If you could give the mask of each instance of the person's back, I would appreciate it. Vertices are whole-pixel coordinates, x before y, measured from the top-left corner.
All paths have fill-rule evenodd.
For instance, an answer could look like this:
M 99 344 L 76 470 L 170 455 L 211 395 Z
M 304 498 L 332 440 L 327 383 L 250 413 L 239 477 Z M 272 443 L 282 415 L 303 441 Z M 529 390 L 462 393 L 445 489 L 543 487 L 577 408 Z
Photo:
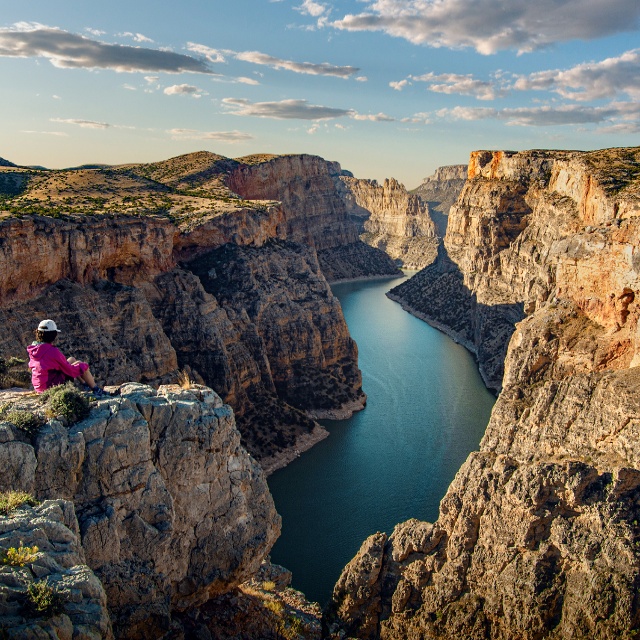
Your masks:
M 98 396 L 106 395 L 103 389 L 97 386 L 86 362 L 77 361 L 74 357 L 66 358 L 60 350 L 53 343 L 60 332 L 53 320 L 48 319 L 40 322 L 36 331 L 36 340 L 27 349 L 29 356 L 29 368 L 32 374 L 32 382 L 36 393 L 42 393 L 52 387 L 63 384 L 67 381 L 79 378 Z

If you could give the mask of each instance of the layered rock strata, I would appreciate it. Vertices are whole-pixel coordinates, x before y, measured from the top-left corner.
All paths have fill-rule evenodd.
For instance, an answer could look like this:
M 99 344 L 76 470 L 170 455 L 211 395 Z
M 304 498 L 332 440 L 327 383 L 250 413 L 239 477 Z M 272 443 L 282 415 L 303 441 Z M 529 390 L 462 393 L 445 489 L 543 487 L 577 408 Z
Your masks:
M 616 149 L 586 153 L 570 152 L 476 153 L 471 156 L 470 178 L 453 210 L 445 243 L 459 284 L 450 287 L 484 305 L 521 304 L 527 317 L 516 325 L 506 356 L 502 389 L 478 452 L 471 453 L 442 501 L 436 523 L 411 521 L 398 525 L 390 538 L 381 533 L 367 541 L 338 582 L 326 622 L 332 633 L 365 638 L 464 638 L 501 639 L 634 637 L 640 630 L 640 461 L 635 450 L 640 434 L 640 377 L 637 366 L 639 263 L 636 256 L 640 230 L 640 149 Z M 431 268 L 433 293 L 451 291 L 436 284 L 441 275 Z
M 234 192 L 247 199 L 274 200 L 281 202 L 287 221 L 287 239 L 315 247 L 328 280 L 334 281 L 378 275 L 397 275 L 398 269 L 384 252 L 362 244 L 359 238 L 358 226 L 354 224 L 353 215 L 342 193 L 340 180 L 347 179 L 337 163 L 329 162 L 317 157 L 303 154 L 272 157 L 258 161 L 254 157 L 245 158 L 243 163 L 228 175 L 227 184 Z
M 346 176 L 340 176 L 342 198 L 346 201 L 348 213 L 353 219 L 360 220 L 363 232 L 359 237 L 367 244 L 382 250 L 403 266 L 410 269 L 419 269 L 431 263 L 435 257 L 438 242 L 435 225 L 430 216 L 428 205 L 415 195 L 409 194 L 396 179 L 387 179 L 381 186 L 375 181 L 358 179 Z
M 4 556 L 10 549 L 19 550 L 27 547 L 32 556 L 21 566 L 7 561 L 0 570 L 0 631 L 6 639 L 34 640 L 41 638 L 73 638 L 79 640 L 113 640 L 112 624 L 107 609 L 107 598 L 101 583 L 86 564 L 85 554 L 80 542 L 80 530 L 72 503 L 65 500 L 48 500 L 34 508 L 25 505 L 0 518 L 0 547 Z M 29 588 L 41 587 L 55 593 L 61 610 L 46 612 L 44 600 L 36 602 L 34 597 L 29 598 Z
M 29 210 L 37 203 L 84 201 L 93 193 L 103 194 L 116 211 L 140 195 L 166 198 L 167 211 L 90 215 L 5 217 L 0 224 L 0 313 L 6 328 L 0 336 L 0 352 L 9 355 L 21 354 L 32 338 L 32 329 L 42 317 L 53 317 L 64 330 L 59 343 L 66 354 L 88 361 L 102 383 L 113 384 L 132 379 L 156 384 L 174 379 L 181 368 L 195 379 L 216 388 L 237 411 L 246 446 L 272 470 L 287 461 L 286 450 L 302 451 L 327 434 L 314 420 L 323 416 L 346 416 L 364 405 L 355 350 L 336 299 L 331 295 L 316 259 L 317 247 L 327 274 L 334 279 L 397 271 L 387 255 L 360 242 L 331 177 L 340 171 L 339 166 L 311 156 L 289 156 L 236 161 L 203 152 L 150 165 L 133 165 L 116 169 L 29 173 L 26 191 L 14 201 Z M 230 248 L 227 257 L 242 262 L 235 275 L 207 289 L 200 280 L 214 281 L 198 265 L 208 253 L 226 246 L 255 248 L 245 255 Z M 295 321 L 273 323 L 262 319 L 283 318 L 287 312 Z M 245 200 L 230 190 L 227 181 L 243 192 Z M 277 244 L 288 237 L 296 240 L 296 246 Z M 251 295 L 244 295 L 250 281 Z
M 120 387 L 120 397 L 100 401 L 88 419 L 68 427 L 53 418 L 32 438 L 8 422 L 1 425 L 0 463 L 5 471 L 0 482 L 0 489 L 24 490 L 41 499 L 54 497 L 73 500 L 79 525 L 79 534 L 86 562 L 104 584 L 116 638 L 159 638 L 171 628 L 172 612 L 191 609 L 219 594 L 225 593 L 255 574 L 279 534 L 280 524 L 262 470 L 241 446 L 232 411 L 215 393 L 203 386 L 185 390 L 178 387 L 162 387 L 157 391 L 146 385 L 130 384 Z
M 449 165 L 440 167 L 432 175 L 425 178 L 420 186 L 410 192 L 417 195 L 429 205 L 430 214 L 438 229 L 438 236 L 445 237 L 449 210 L 456 201 L 467 179 L 468 165 Z

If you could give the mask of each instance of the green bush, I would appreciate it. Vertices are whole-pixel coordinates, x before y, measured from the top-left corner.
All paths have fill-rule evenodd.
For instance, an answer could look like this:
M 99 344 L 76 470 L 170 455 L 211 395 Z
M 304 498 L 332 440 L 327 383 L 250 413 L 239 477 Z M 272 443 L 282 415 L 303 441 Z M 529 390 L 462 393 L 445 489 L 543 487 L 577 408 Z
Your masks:
M 74 387 L 72 383 L 68 382 L 69 383 L 52 388 L 41 394 L 46 404 L 45 409 L 46 415 L 51 418 L 64 418 L 70 424 L 80 421 L 87 417 L 90 411 L 90 406 L 87 397 Z
M 28 388 L 31 382 L 31 376 L 30 372 L 25 365 L 27 360 L 15 357 L 6 358 L 0 355 L 0 389 L 13 387 Z
M 10 512 L 19 507 L 26 504 L 31 506 L 35 506 L 39 503 L 32 495 L 22 491 L 8 491 L 4 492 L 0 492 L 0 515 L 8 515 Z
M 37 546 L 30 547 L 22 545 L 22 542 L 19 547 L 11 547 L 4 551 L 1 561 L 2 565 L 17 566 L 22 567 L 35 561 L 39 550 Z
M 51 617 L 62 612 L 64 608 L 65 597 L 52 586 L 47 583 L 45 579 L 41 581 L 31 583 L 28 588 L 26 601 L 24 607 L 25 614 L 29 617 Z
M 25 432 L 31 436 L 35 436 L 46 421 L 42 417 L 32 411 L 20 409 L 9 409 L 4 411 L 0 415 L 0 419 L 13 424 L 19 429 Z

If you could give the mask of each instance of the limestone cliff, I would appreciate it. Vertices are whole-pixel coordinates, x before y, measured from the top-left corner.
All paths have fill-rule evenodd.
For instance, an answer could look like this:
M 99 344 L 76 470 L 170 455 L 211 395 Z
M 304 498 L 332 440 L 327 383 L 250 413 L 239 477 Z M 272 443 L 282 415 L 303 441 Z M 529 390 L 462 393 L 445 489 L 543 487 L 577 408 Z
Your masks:
M 441 502 L 439 518 L 434 524 L 412 521 L 398 525 L 390 538 L 381 533 L 367 541 L 338 582 L 327 620 L 337 638 L 342 633 L 361 638 L 574 638 L 632 638 L 640 631 L 640 461 L 636 453 L 640 420 L 640 379 L 637 362 L 639 264 L 637 254 L 640 226 L 640 149 L 614 149 L 596 152 L 480 152 L 472 154 L 468 181 L 451 212 L 444 253 L 423 278 L 436 304 L 422 310 L 446 326 L 453 321 L 444 315 L 445 300 L 462 305 L 455 332 L 464 333 L 481 308 L 494 309 L 503 328 L 515 304 L 528 316 L 516 325 L 505 357 L 503 386 L 479 451 L 471 454 Z M 475 346 L 495 318 L 486 313 L 467 335 Z
M 392 260 L 382 251 L 362 244 L 358 236 L 358 227 L 353 220 L 340 191 L 341 169 L 337 163 L 328 162 L 319 157 L 302 154 L 270 157 L 255 156 L 239 159 L 243 163 L 228 175 L 227 185 L 244 199 L 279 200 L 286 215 L 287 239 L 309 245 L 316 249 L 326 277 L 331 281 L 378 275 L 395 275 L 398 271 Z
M 155 383 L 170 381 L 183 368 L 195 379 L 216 388 L 237 411 L 245 445 L 271 469 L 286 462 L 285 450 L 304 450 L 326 434 L 311 417 L 346 415 L 364 405 L 355 349 L 336 299 L 331 294 L 316 257 L 318 246 L 323 271 L 334 279 L 396 271 L 388 256 L 361 243 L 336 192 L 332 176 L 340 168 L 312 155 L 234 160 L 207 153 L 196 153 L 153 164 L 54 172 L 6 168 L 5 175 L 23 178 L 22 190 L 5 200 L 6 211 L 0 219 L 0 313 L 6 329 L 0 334 L 0 352 L 7 355 L 22 354 L 40 317 L 55 317 L 64 330 L 59 342 L 64 351 L 89 362 L 98 378 L 108 384 L 131 380 Z M 215 280 L 203 266 L 223 259 L 237 260 L 213 286 L 202 286 Z M 245 195 L 241 196 L 230 190 L 229 183 Z M 232 249 L 251 246 L 248 252 Z
M 355 219 L 360 218 L 363 230 L 360 237 L 366 243 L 383 251 L 407 268 L 416 269 L 422 268 L 434 260 L 438 243 L 435 225 L 429 214 L 429 207 L 418 197 L 408 193 L 400 183 L 394 179 L 387 179 L 381 186 L 375 181 L 340 176 L 342 187 L 341 191 L 351 217 Z
M 447 225 L 449 210 L 456 201 L 467 179 L 468 165 L 449 165 L 437 168 L 433 175 L 426 177 L 420 186 L 410 192 L 417 195 L 425 202 L 428 203 L 431 215 L 436 225 L 439 237 L 445 237 Z
M 80 530 L 72 503 L 64 500 L 48 500 L 35 507 L 24 505 L 0 517 L 0 548 L 4 557 L 10 549 L 17 550 L 28 548 L 32 554 L 22 566 L 7 558 L 0 572 L 0 632 L 4 638 L 19 640 L 36 640 L 40 638 L 73 638 L 79 640 L 114 640 L 113 631 L 107 608 L 107 598 L 101 583 L 86 564 L 85 554 L 80 543 Z M 48 589 L 58 601 L 51 600 L 51 605 L 58 604 L 62 611 L 47 611 L 45 599 L 38 601 L 29 593 L 29 589 Z
M 120 388 L 120 397 L 100 401 L 87 419 L 67 427 L 53 418 L 34 436 L 8 422 L 0 423 L 0 463 L 4 471 L 0 480 L 0 490 L 24 490 L 40 498 L 64 498 L 74 502 L 79 528 L 75 530 L 82 544 L 81 556 L 104 585 L 116 638 L 159 638 L 170 629 L 173 613 L 192 609 L 216 595 L 225 593 L 255 573 L 279 534 L 280 522 L 261 469 L 241 446 L 232 411 L 215 393 L 205 387 L 162 387 L 157 391 L 146 385 L 129 384 Z

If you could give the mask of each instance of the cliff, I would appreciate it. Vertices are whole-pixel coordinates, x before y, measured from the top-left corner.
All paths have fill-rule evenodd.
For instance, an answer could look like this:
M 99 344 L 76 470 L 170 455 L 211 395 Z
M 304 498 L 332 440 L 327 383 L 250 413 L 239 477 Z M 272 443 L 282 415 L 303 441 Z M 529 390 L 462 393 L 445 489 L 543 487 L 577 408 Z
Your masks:
M 0 423 L 0 463 L 3 469 L 0 490 L 23 490 L 40 499 L 63 498 L 74 503 L 65 508 L 65 525 L 71 529 L 82 548 L 67 535 L 75 555 L 58 561 L 66 568 L 86 563 L 103 584 L 116 638 L 159 638 L 171 628 L 173 614 L 193 609 L 217 595 L 225 593 L 256 573 L 279 533 L 280 525 L 262 470 L 241 446 L 232 411 L 214 392 L 204 387 L 162 387 L 157 391 L 146 385 L 130 384 L 121 387 L 119 397 L 100 401 L 86 420 L 66 426 L 57 419 L 51 419 L 37 432 L 26 432 L 9 421 Z M 9 524 L 0 520 L 4 532 L 21 522 L 14 519 Z M 42 545 L 37 535 L 23 540 Z M 110 637 L 105 624 L 102 637 Z M 66 535 L 54 529 L 58 539 Z M 60 553 L 62 546 L 51 543 Z
M 381 186 L 375 181 L 340 176 L 341 192 L 350 216 L 354 219 L 359 219 L 364 232 L 359 236 L 365 243 L 382 250 L 406 268 L 419 269 L 432 262 L 435 257 L 438 242 L 435 225 L 429 214 L 429 207 L 418 197 L 408 193 L 400 183 L 394 179 L 387 179 Z
M 419 196 L 421 200 L 429 205 L 430 212 L 438 229 L 438 235 L 444 237 L 447 225 L 447 218 L 450 208 L 456 201 L 467 179 L 468 165 L 450 165 L 439 167 L 432 175 L 425 178 L 419 187 L 410 192 Z
M 638 318 L 638 234 L 640 230 L 640 148 L 586 152 L 475 152 L 471 157 L 468 181 L 451 213 L 443 255 L 422 275 L 436 308 L 423 307 L 424 314 L 448 327 L 452 321 L 444 316 L 445 298 L 455 307 L 463 300 L 462 319 L 452 330 L 469 337 L 472 345 L 491 333 L 495 316 L 477 311 L 491 308 L 498 316 L 498 332 L 516 305 L 524 317 L 513 329 L 505 360 L 501 392 L 478 452 L 470 454 L 442 501 L 436 523 L 411 521 L 398 525 L 390 537 L 380 533 L 368 540 L 337 582 L 326 623 L 336 638 L 342 633 L 361 638 L 599 638 L 634 637 L 640 628 L 638 589 L 640 585 L 640 461 L 637 455 L 640 379 L 637 368 Z M 473 333 L 464 323 L 475 322 Z
M 59 171 L 36 171 L 9 167 L 0 175 L 20 181 L 18 190 L 5 186 L 4 213 L 0 213 L 0 313 L 6 328 L 0 336 L 0 352 L 8 355 L 22 354 L 40 317 L 54 317 L 63 330 L 59 344 L 67 354 L 88 361 L 101 383 L 113 384 L 132 379 L 155 384 L 173 380 L 182 368 L 195 380 L 216 388 L 237 413 L 245 445 L 271 470 L 287 462 L 286 451 L 303 450 L 326 435 L 315 418 L 346 416 L 364 404 L 355 346 L 349 335 L 338 303 L 329 290 L 324 275 L 337 279 L 397 271 L 388 256 L 361 243 L 331 177 L 341 171 L 337 165 L 312 156 L 253 157 L 239 161 L 203 152 L 146 165 Z M 223 269 L 224 260 L 238 261 Z M 212 277 L 212 268 L 225 277 Z

